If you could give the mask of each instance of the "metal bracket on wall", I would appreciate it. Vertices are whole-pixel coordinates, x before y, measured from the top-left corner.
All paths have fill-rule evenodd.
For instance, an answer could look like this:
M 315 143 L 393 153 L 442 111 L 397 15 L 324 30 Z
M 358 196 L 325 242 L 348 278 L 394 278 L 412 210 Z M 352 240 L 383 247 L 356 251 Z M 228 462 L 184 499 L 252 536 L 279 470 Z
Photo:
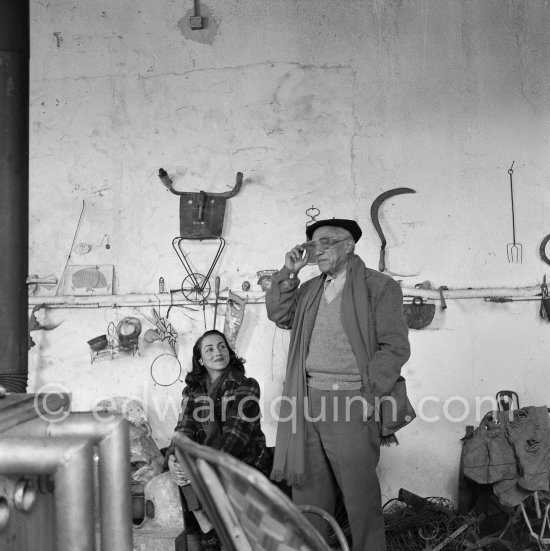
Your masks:
M 164 186 L 173 194 L 180 196 L 180 237 L 190 239 L 203 239 L 221 236 L 223 228 L 226 200 L 235 196 L 240 190 L 243 180 L 242 172 L 237 172 L 235 185 L 230 191 L 218 193 L 194 192 L 181 192 L 174 189 L 172 180 L 164 169 L 160 168 L 158 174 L 159 178 Z
M 186 239 L 182 237 L 175 237 L 172 242 L 172 245 L 185 270 L 188 275 L 183 280 L 181 286 L 181 290 L 185 298 L 193 302 L 201 302 L 207 299 L 210 294 L 211 286 L 209 280 L 214 268 L 220 257 L 225 246 L 225 241 L 221 236 L 209 238 L 219 240 L 219 246 L 212 263 L 206 275 L 201 274 L 193 271 L 187 259 L 189 253 L 185 253 L 181 246 L 182 242 Z

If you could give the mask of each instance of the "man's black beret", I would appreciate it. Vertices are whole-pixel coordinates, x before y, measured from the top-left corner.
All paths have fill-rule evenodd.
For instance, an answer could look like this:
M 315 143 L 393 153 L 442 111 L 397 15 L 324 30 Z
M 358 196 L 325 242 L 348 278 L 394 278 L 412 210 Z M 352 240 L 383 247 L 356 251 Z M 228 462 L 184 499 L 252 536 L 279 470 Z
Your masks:
M 355 242 L 359 240 L 362 235 L 362 231 L 358 224 L 354 220 L 346 219 L 340 219 L 332 218 L 334 219 L 320 220 L 306 227 L 306 235 L 309 241 L 311 240 L 314 232 L 319 228 L 325 226 L 330 226 L 342 228 L 350 232 Z

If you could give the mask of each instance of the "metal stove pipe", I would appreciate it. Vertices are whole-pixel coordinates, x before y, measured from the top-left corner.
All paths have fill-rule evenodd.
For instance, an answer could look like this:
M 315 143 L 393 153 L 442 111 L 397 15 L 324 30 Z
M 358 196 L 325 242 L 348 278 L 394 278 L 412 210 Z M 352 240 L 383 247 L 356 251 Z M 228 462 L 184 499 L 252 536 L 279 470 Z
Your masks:
M 9 475 L 26 475 L 53 474 L 55 487 L 55 504 L 57 551 L 95 551 L 93 464 L 93 447 L 90 441 L 80 438 L 23 438 L 3 436 L 0 442 L 0 474 Z
M 0 385 L 13 392 L 25 393 L 27 388 L 28 368 L 27 354 L 28 346 L 28 323 L 26 278 L 28 273 L 28 182 L 29 118 L 29 0 L 0 0 L 0 190 L 2 194 L 0 204 L 0 256 L 2 263 L 0 274 L 0 347 L 2 358 L 0 362 Z
M 71 413 L 65 420 L 58 422 L 49 422 L 37 419 L 22 424 L 4 433 L 35 438 L 69 439 L 75 437 L 85 438 L 98 447 L 99 465 L 99 484 L 101 547 L 102 551 L 132 551 L 133 547 L 131 482 L 130 469 L 129 434 L 128 422 L 122 415 L 102 412 L 97 414 L 89 413 Z

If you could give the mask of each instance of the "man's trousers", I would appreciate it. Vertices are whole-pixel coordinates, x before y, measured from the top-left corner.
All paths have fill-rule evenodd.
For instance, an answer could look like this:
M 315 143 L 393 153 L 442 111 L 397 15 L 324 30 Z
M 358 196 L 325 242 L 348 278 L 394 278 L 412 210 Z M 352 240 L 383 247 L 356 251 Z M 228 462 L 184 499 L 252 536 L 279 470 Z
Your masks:
M 293 486 L 293 501 L 297 504 L 308 504 L 320 507 L 334 515 L 338 487 L 340 488 L 350 524 L 354 551 L 385 551 L 386 547 L 380 488 L 376 467 L 379 459 L 380 449 L 378 424 L 374 419 L 364 420 L 364 402 L 359 390 L 349 390 L 323 391 L 308 387 L 308 410 L 307 431 L 305 485 L 301 487 Z M 309 514 L 311 523 L 326 537 L 328 530 L 327 522 Z

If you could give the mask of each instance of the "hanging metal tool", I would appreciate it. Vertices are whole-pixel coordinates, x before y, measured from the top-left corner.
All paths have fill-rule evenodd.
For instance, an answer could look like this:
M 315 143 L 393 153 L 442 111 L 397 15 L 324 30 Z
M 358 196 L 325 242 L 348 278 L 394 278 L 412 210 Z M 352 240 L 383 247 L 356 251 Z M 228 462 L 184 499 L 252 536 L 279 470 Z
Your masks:
M 235 348 L 237 336 L 243 321 L 246 304 L 248 300 L 248 296 L 244 299 L 238 295 L 228 290 L 228 295 L 224 326 L 223 332 L 232 348 Z
M 219 297 L 220 289 L 220 277 L 216 277 L 215 280 L 215 300 L 213 322 L 213 329 L 216 329 L 217 312 L 218 306 Z
M 313 205 L 312 206 L 312 207 L 306 210 L 306 215 L 311 219 L 306 222 L 306 226 L 308 226 L 316 222 L 317 218 L 316 217 L 320 215 L 320 210 Z
M 540 245 L 540 249 L 539 250 L 541 259 L 545 262 L 550 265 L 550 260 L 546 254 L 546 247 L 548 243 L 550 240 L 550 235 L 549 233 L 542 241 Z
M 67 267 L 71 258 L 72 253 L 74 249 L 75 243 L 80 227 L 85 207 L 85 202 L 83 199 L 82 203 L 82 207 L 76 228 L 73 238 L 70 250 L 66 260 L 65 265 L 63 270 L 55 292 L 56 296 L 59 295 L 59 292 L 65 282 L 65 279 Z
M 166 318 L 160 316 L 160 306 L 158 311 L 154 308 L 152 309 L 153 319 L 148 320 L 157 327 L 156 328 L 147 330 L 144 335 L 144 340 L 148 343 L 152 343 L 159 340 L 162 341 L 167 341 L 171 349 L 174 356 L 177 356 L 176 346 L 178 337 L 178 333 L 177 332 Z
M 408 304 L 403 304 L 403 311 L 404 317 L 409 328 L 418 330 L 422 329 L 430 324 L 434 317 L 436 308 L 434 304 L 425 303 L 421 297 L 414 297 L 412 303 Z
M 379 221 L 379 211 L 380 207 L 385 200 L 391 197 L 402 194 L 411 193 L 416 193 L 416 191 L 410 188 L 401 187 L 389 190 L 379 195 L 372 203 L 370 211 L 372 222 L 381 240 L 381 246 L 379 264 L 379 271 L 384 272 L 386 268 L 385 265 L 385 248 L 387 243 Z
M 172 245 L 187 273 L 181 285 L 181 289 L 185 298 L 194 302 L 201 302 L 208 298 L 211 288 L 209 280 L 213 270 L 220 257 L 225 246 L 225 241 L 221 236 L 223 228 L 226 201 L 237 194 L 242 186 L 243 176 L 242 172 L 237 172 L 235 185 L 230 191 L 221 193 L 191 192 L 181 192 L 174 189 L 172 180 L 164 169 L 160 167 L 158 175 L 162 183 L 171 193 L 180 196 L 180 236 L 173 238 Z M 200 241 L 214 239 L 219 241 L 219 246 L 212 263 L 206 275 L 201 274 L 193 271 L 187 259 L 188 254 L 182 249 L 182 240 L 196 240 Z
M 447 304 L 445 299 L 443 291 L 445 290 L 449 290 L 447 286 L 440 286 L 438 289 L 438 291 L 440 295 L 440 299 L 441 303 L 440 306 L 442 310 L 446 309 L 447 308 Z
M 201 274 L 193 271 L 187 259 L 188 253 L 186 254 L 181 247 L 181 242 L 185 239 L 181 237 L 175 237 L 172 242 L 173 247 L 188 275 L 183 280 L 181 284 L 181 290 L 185 298 L 193 302 L 200 302 L 207 299 L 210 294 L 211 287 L 209 279 L 216 264 L 220 257 L 225 245 L 225 241 L 221 236 L 216 238 L 220 243 L 217 252 L 211 265 L 206 275 Z
M 306 227 L 316 222 L 317 218 L 320 214 L 320 210 L 313 205 L 313 206 L 305 211 L 306 215 L 311 219 L 306 222 Z M 309 260 L 308 261 L 308 265 L 316 265 L 317 263 L 314 254 L 310 254 Z
M 180 196 L 180 237 L 184 239 L 203 239 L 221 236 L 223 228 L 226 200 L 237 195 L 242 185 L 243 177 L 242 172 L 237 172 L 235 185 L 230 191 L 218 193 L 194 192 L 181 192 L 174 189 L 172 180 L 164 169 L 160 167 L 158 175 L 164 186 L 173 194 Z
M 516 241 L 515 218 L 514 202 L 513 183 L 513 167 L 515 162 L 514 160 L 509 170 L 508 171 L 510 182 L 511 203 L 512 217 L 513 242 L 507 244 L 507 253 L 508 259 L 510 263 L 522 263 L 522 245 Z
M 543 275 L 543 281 L 541 287 L 541 301 L 539 313 L 540 317 L 545 320 L 550 321 L 550 295 L 546 281 L 546 275 Z

